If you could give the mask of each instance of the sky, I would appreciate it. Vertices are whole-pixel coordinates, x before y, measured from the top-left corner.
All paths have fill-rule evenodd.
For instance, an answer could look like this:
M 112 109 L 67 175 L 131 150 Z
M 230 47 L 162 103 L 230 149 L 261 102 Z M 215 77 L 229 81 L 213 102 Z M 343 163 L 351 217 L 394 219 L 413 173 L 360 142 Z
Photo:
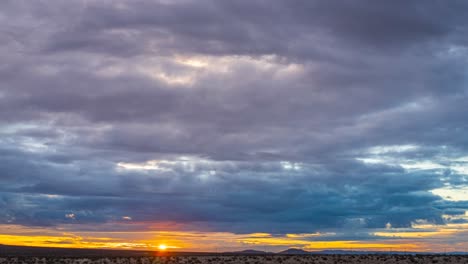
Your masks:
M 468 68 L 468 1 L 358 0 L 343 1 L 333 0 L 235 0 L 111 0 L 1 0 L 0 9 L 0 244 L 95 248 L 157 249 L 163 243 L 171 251 L 228 251 L 246 249 L 277 251 L 292 247 L 308 250 L 336 249 L 437 251 L 468 251 Z

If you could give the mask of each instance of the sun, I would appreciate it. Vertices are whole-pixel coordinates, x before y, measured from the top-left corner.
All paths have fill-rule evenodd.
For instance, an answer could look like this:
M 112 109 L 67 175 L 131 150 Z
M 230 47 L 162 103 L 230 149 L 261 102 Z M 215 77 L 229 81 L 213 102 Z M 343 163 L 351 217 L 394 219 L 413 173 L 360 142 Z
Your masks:
M 167 246 L 165 244 L 161 244 L 158 246 L 159 250 L 162 250 L 163 251 L 167 249 Z

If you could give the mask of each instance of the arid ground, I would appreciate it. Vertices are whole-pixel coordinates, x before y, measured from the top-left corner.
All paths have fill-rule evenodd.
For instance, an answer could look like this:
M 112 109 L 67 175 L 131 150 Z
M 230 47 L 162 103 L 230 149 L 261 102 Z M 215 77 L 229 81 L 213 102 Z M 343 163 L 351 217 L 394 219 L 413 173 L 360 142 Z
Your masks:
M 107 264 L 151 264 L 155 263 L 160 264 L 264 264 L 303 264 L 310 263 L 316 264 L 367 263 L 371 264 L 378 263 L 406 263 L 410 264 L 417 263 L 432 263 L 436 264 L 455 263 L 468 263 L 468 256 L 440 255 L 288 255 L 277 256 L 264 255 L 248 256 L 244 255 L 218 256 L 165 256 L 143 257 L 91 257 L 87 258 L 59 257 L 0 257 L 0 264 L 32 263 L 39 264 L 47 264 L 51 263 L 64 264 L 72 263 L 83 264 L 90 264 L 94 263 Z

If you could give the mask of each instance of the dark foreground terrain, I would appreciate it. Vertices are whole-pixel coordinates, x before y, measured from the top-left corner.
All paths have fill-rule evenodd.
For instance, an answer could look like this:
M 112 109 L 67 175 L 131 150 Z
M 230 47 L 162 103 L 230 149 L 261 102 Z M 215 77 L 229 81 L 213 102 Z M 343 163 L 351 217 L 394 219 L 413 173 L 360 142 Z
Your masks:
M 313 254 L 303 251 L 296 254 L 288 254 L 295 251 L 288 250 L 278 254 L 270 253 L 266 253 L 259 251 L 246 251 L 230 253 L 209 253 L 177 252 L 165 252 L 118 250 L 80 249 L 46 248 L 11 246 L 0 245 L 0 264 L 50 264 L 146 264 L 334 264 L 347 263 L 380 264 L 401 263 L 414 264 L 418 263 L 427 264 L 443 264 L 447 263 L 468 264 L 468 255 L 452 255 L 434 254 L 430 255 L 416 254 Z
M 468 256 L 427 255 L 328 255 L 238 255 L 217 255 L 215 256 L 163 256 L 141 257 L 0 257 L 0 264 L 14 264 L 18 263 L 39 264 L 47 264 L 51 263 L 64 264 L 126 264 L 211 264 L 261 264 L 265 263 L 270 264 L 304 264 L 308 263 L 321 264 L 356 263 L 370 264 L 387 263 L 406 263 L 411 264 L 418 263 L 431 264 L 468 263 Z

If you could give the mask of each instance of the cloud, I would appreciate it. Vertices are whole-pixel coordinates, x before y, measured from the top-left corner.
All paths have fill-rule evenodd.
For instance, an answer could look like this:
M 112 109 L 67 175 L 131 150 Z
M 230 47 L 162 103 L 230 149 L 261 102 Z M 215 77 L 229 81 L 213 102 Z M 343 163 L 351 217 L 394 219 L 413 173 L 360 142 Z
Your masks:
M 449 195 L 447 190 L 465 190 L 467 184 L 466 153 L 466 54 L 465 3 L 459 0 L 443 6 L 438 2 L 394 1 L 390 3 L 319 1 L 288 1 L 272 3 L 264 1 L 178 1 L 170 2 L 140 1 L 73 1 L 65 5 L 59 1 L 37 2 L 27 5 L 14 1 L 4 1 L 0 9 L 0 58 L 3 63 L 0 72 L 0 223 L 30 226 L 55 226 L 73 222 L 76 226 L 94 223 L 175 223 L 198 230 L 243 234 L 258 232 L 278 234 L 349 230 L 343 237 L 363 239 L 390 224 L 391 228 L 410 228 L 419 218 L 437 226 L 465 220 L 454 217 L 468 210 L 462 191 Z

